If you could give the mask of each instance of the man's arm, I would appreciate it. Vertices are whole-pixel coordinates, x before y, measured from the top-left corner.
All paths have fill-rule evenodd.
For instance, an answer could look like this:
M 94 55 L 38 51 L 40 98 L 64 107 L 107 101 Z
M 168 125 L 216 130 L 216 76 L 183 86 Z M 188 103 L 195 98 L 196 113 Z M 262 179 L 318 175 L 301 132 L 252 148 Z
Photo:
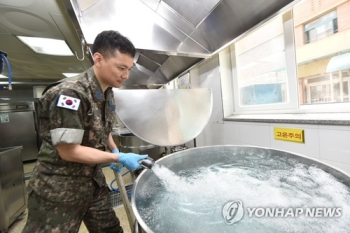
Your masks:
M 108 137 L 107 144 L 108 149 L 111 151 L 115 150 L 113 149 L 118 149 L 115 143 L 111 134 L 111 132 Z
M 137 169 L 141 168 L 139 161 L 148 157 L 148 155 L 139 155 L 132 153 L 113 153 L 101 151 L 100 150 L 80 145 L 81 144 L 71 144 L 61 143 L 56 146 L 57 149 L 61 158 L 66 161 L 83 163 L 92 164 L 101 163 L 118 162 L 122 164 L 129 170 L 133 171 Z
M 61 158 L 66 161 L 84 163 L 90 164 L 103 163 L 115 162 L 119 159 L 119 154 L 112 153 L 103 151 L 89 147 L 83 146 L 79 144 L 69 144 L 61 143 L 56 146 L 57 149 Z M 115 148 L 117 148 L 116 145 Z

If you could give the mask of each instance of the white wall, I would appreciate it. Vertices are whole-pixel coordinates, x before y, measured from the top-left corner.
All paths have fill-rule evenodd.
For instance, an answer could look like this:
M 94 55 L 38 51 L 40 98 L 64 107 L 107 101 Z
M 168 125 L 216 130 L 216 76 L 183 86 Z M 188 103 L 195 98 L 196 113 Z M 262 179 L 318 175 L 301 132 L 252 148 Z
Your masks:
M 341 126 L 306 124 L 287 124 L 267 123 L 241 122 L 223 121 L 223 108 L 221 82 L 219 63 L 219 57 L 215 57 L 201 65 L 190 72 L 192 88 L 211 88 L 213 93 L 213 112 L 208 124 L 202 132 L 196 139 L 197 147 L 215 145 L 250 145 L 277 149 L 307 156 L 335 167 L 350 174 L 350 126 Z M 299 128 L 304 129 L 305 144 L 276 140 L 273 133 L 274 127 Z M 193 142 L 186 144 L 191 147 Z

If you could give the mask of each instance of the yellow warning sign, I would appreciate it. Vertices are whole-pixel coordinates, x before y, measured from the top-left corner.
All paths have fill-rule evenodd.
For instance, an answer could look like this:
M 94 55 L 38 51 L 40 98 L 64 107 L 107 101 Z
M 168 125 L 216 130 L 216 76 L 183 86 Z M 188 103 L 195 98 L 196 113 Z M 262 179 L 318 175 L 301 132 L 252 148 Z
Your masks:
M 296 142 L 301 143 L 305 143 L 304 136 L 304 130 L 302 129 L 283 128 L 279 128 L 275 127 L 274 130 L 274 136 L 275 140 L 280 140 Z

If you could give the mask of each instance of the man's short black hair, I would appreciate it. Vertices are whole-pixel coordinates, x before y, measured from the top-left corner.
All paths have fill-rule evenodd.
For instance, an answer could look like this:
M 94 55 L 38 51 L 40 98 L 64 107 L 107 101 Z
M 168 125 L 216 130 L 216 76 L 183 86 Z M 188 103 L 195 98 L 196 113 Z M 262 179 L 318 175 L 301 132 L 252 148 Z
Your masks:
M 111 56 L 115 56 L 116 50 L 117 50 L 122 53 L 131 55 L 133 57 L 135 56 L 136 50 L 134 46 L 130 40 L 116 31 L 111 30 L 109 31 L 103 31 L 97 35 L 97 36 L 92 47 L 92 52 L 93 54 L 97 52 L 101 53 L 103 56 L 107 57 Z

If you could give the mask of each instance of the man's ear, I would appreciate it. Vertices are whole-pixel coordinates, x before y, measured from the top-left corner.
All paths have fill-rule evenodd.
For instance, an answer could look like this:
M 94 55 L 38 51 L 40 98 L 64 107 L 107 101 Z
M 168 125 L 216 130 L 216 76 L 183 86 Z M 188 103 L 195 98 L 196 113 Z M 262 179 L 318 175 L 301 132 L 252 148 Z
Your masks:
M 103 58 L 101 54 L 97 52 L 93 54 L 93 58 L 95 66 L 100 67 L 101 67 L 101 62 Z

